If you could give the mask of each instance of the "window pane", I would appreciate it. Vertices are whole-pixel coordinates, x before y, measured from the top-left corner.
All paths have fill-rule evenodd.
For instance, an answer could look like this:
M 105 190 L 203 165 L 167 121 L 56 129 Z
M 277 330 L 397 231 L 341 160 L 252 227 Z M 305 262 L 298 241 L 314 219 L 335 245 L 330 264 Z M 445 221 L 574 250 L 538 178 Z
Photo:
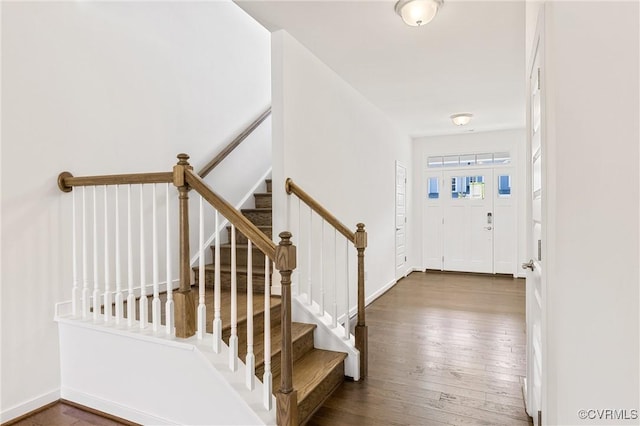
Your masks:
M 438 167 L 442 167 L 443 158 L 440 156 L 436 157 L 428 157 L 427 166 L 431 168 Z
M 463 194 L 462 191 L 462 178 L 460 177 L 452 177 L 451 180 L 451 197 L 455 199 L 457 198 L 461 198 Z
M 459 156 L 455 155 L 456 156 L 445 156 L 444 159 L 443 163 L 445 167 L 455 167 L 459 166 Z
M 460 165 L 463 166 L 468 166 L 475 165 L 476 161 L 475 155 L 471 154 L 472 155 L 466 154 L 468 155 L 461 155 L 460 158 Z
M 506 198 L 506 197 L 510 197 L 511 193 L 511 182 L 510 175 L 501 175 L 499 176 L 498 177 L 498 196 Z
M 484 176 L 466 176 L 462 177 L 451 177 L 451 197 L 454 199 L 463 198 L 484 199 L 485 195 L 485 189 Z
M 495 153 L 494 156 L 494 163 L 497 164 L 506 164 L 510 163 L 510 154 L 505 152 L 501 153 Z
M 482 154 L 477 154 L 476 159 L 477 157 L 477 164 L 480 165 L 488 165 L 493 163 L 493 154 L 491 153 L 486 153 Z
M 438 199 L 439 197 L 439 187 L 438 178 L 436 177 L 431 177 L 429 178 L 428 179 L 428 198 L 431 199 Z
M 485 184 L 484 182 L 476 181 L 477 182 L 472 182 L 470 185 L 470 190 L 469 197 L 473 199 L 484 199 L 485 197 Z

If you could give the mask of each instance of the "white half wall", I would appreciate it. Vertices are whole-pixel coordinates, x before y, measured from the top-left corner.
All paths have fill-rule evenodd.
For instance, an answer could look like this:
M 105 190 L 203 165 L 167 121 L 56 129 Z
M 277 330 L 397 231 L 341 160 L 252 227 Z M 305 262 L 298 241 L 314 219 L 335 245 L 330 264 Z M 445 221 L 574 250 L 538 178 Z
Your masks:
M 181 340 L 173 340 L 164 336 L 164 329 L 156 336 L 149 332 L 131 332 L 80 321 L 60 319 L 59 324 L 61 355 L 61 397 L 86 406 L 142 424 L 163 425 L 254 425 L 275 424 L 275 410 L 266 411 L 262 405 L 263 386 L 257 379 L 254 391 L 247 390 L 244 380 L 246 375 L 244 364 L 240 363 L 238 372 L 230 372 L 228 366 L 228 349 L 226 345 L 220 354 L 213 353 L 211 334 L 201 341 L 195 337 Z
M 424 270 L 422 263 L 423 237 L 422 209 L 427 192 L 426 182 L 424 176 L 426 157 L 453 154 L 505 152 L 510 152 L 512 157 L 511 166 L 515 173 L 515 179 L 516 185 L 513 189 L 513 195 L 517 202 L 516 212 L 517 220 L 517 234 L 512 236 L 516 241 L 517 253 L 516 264 L 527 261 L 526 242 L 526 220 L 525 216 L 526 200 L 526 157 L 525 153 L 526 145 L 526 136 L 525 129 L 516 129 L 491 132 L 463 133 L 456 135 L 432 136 L 413 139 L 413 171 L 414 191 L 413 204 L 414 228 L 415 232 L 412 251 L 417 254 L 417 266 Z M 524 276 L 517 267 L 515 273 Z M 442 169 L 433 169 L 437 172 Z
M 270 105 L 270 34 L 231 1 L 210 2 L 1 2 L 2 72 L 1 244 L 2 248 L 1 320 L 2 324 L 0 422 L 34 409 L 29 403 L 47 394 L 54 398 L 60 385 L 57 327 L 53 321 L 54 303 L 71 298 L 71 252 L 69 194 L 60 193 L 55 182 L 60 171 L 67 170 L 77 176 L 171 170 L 178 152 L 189 153 L 197 170 Z M 220 192 L 233 198 L 223 185 L 231 180 L 218 175 L 213 181 Z M 226 161 L 237 162 L 234 173 L 247 168 L 236 153 Z
M 630 409 L 640 410 L 640 225 L 640 157 L 639 143 L 640 137 L 640 4 L 636 2 L 547 2 L 545 6 L 545 54 L 542 72 L 542 85 L 546 94 L 547 146 L 547 233 L 546 356 L 543 360 L 543 424 L 638 424 L 638 417 L 630 418 Z M 628 420 L 598 417 L 581 420 L 576 413 L 583 409 L 627 409 Z
M 368 246 L 366 250 L 366 295 L 372 295 L 395 278 L 395 160 L 411 167 L 411 147 L 410 138 L 394 126 L 385 115 L 283 29 L 272 34 L 273 154 L 274 234 L 277 242 L 277 233 L 287 228 L 286 218 L 287 206 L 284 182 L 288 176 L 355 232 L 357 222 L 364 222 L 368 234 Z M 412 235 L 413 218 L 408 215 L 407 235 Z M 409 170 L 408 197 L 410 203 L 411 179 Z M 355 305 L 355 291 L 350 297 L 350 304 Z M 412 253 L 409 253 L 408 266 L 413 264 Z

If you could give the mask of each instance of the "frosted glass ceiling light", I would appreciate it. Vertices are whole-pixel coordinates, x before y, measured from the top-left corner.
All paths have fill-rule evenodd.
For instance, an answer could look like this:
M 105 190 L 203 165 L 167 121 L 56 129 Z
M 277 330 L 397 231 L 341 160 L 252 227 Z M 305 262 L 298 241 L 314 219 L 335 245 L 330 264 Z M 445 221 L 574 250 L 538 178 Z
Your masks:
M 399 0 L 395 5 L 395 10 L 397 14 L 401 16 L 403 20 L 407 25 L 414 26 L 421 26 L 431 21 L 435 16 L 439 9 L 443 5 L 443 0 Z
M 468 124 L 473 116 L 471 113 L 461 113 L 457 114 L 454 114 L 450 116 L 451 119 L 454 124 L 458 126 L 463 126 Z

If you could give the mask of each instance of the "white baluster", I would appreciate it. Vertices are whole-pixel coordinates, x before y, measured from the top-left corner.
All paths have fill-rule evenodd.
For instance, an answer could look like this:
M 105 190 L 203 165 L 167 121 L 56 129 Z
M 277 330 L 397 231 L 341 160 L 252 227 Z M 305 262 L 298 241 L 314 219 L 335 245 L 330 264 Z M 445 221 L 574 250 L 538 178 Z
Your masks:
M 220 263 L 220 241 L 219 214 L 216 210 L 215 215 L 215 230 L 216 234 L 215 238 L 214 259 L 214 305 L 213 334 L 213 349 L 215 353 L 220 353 L 222 344 L 222 331 L 221 308 L 221 286 Z
M 82 304 L 81 302 L 82 316 L 83 320 L 87 318 L 89 310 L 89 294 L 88 271 L 87 248 L 86 212 L 86 187 L 82 186 L 82 253 L 83 275 Z
M 255 385 L 255 357 L 253 349 L 254 342 L 253 319 L 253 304 L 252 271 L 252 244 L 250 240 L 248 240 L 247 255 L 247 353 L 245 362 L 246 364 L 246 382 L 248 389 L 253 390 Z
M 78 316 L 78 304 L 80 301 L 80 291 L 78 283 L 77 264 L 77 239 L 76 230 L 77 226 L 76 213 L 76 191 L 72 191 L 72 269 L 73 284 L 72 291 L 72 308 L 73 316 L 76 317 Z
M 323 316 L 325 311 L 324 304 L 325 296 L 324 275 L 324 264 L 323 260 L 324 248 L 324 225 L 325 221 L 321 217 L 321 226 L 320 247 L 320 251 L 319 260 L 320 268 L 319 272 L 320 278 L 320 289 L 319 308 L 318 315 Z
M 140 185 L 139 199 L 140 209 L 140 265 L 140 279 L 141 283 L 140 288 L 141 293 L 139 301 L 139 325 L 141 329 L 145 328 L 148 322 L 148 300 L 146 292 L 146 288 L 145 247 L 144 216 L 144 197 L 143 193 L 144 189 L 144 185 Z
M 293 293 L 297 296 L 299 296 L 301 291 L 301 283 L 303 274 L 302 273 L 300 265 L 294 270 L 293 275 L 295 276 L 295 280 L 292 283 L 292 287 Z M 296 242 L 299 248 L 301 241 L 301 202 L 299 197 L 298 202 L 297 229 L 297 233 L 295 234 Z
M 197 338 L 202 340 L 206 332 L 206 317 L 205 294 L 205 263 L 204 240 L 204 218 L 203 197 L 199 195 L 199 276 L 199 302 L 197 312 Z
M 109 245 L 108 214 L 108 192 L 106 184 L 104 187 L 104 269 L 105 290 L 104 295 L 104 319 L 105 323 L 109 323 L 112 313 L 113 303 L 110 282 Z
M 129 327 L 132 327 L 135 320 L 135 300 L 133 276 L 132 229 L 131 204 L 131 186 L 130 183 L 127 187 L 127 241 L 128 249 L 127 247 L 128 267 L 128 284 L 127 307 L 127 323 Z
M 98 246 L 97 223 L 97 204 L 96 185 L 92 187 L 93 194 L 93 281 L 94 281 L 92 298 L 93 320 L 97 321 L 100 310 L 99 284 L 98 267 Z
M 338 240 L 337 229 L 334 228 L 334 269 L 333 296 L 332 317 L 332 321 L 331 328 L 337 328 L 337 318 L 338 314 L 337 301 L 338 297 L 337 294 L 338 266 Z
M 153 286 L 152 318 L 152 328 L 154 332 L 158 332 L 161 322 L 161 301 L 159 295 L 159 267 L 158 252 L 157 219 L 157 203 L 156 184 L 152 184 L 152 250 Z
M 237 298 L 236 255 L 236 230 L 234 225 L 231 225 L 231 334 L 229 340 L 229 366 L 231 370 L 235 372 L 237 369 L 238 347 L 237 326 Z
M 264 407 L 268 410 L 272 410 L 272 384 L 271 361 L 271 325 L 270 316 L 271 312 L 270 289 L 270 261 L 269 257 L 265 255 L 265 261 L 264 306 L 264 362 L 263 385 L 263 401 Z
M 115 272 L 116 276 L 115 278 L 116 284 L 115 307 L 115 312 L 116 324 L 119 325 L 124 317 L 124 299 L 122 286 L 121 267 L 120 236 L 120 226 L 119 193 L 119 185 L 115 185 L 115 255 L 116 259 Z
M 165 321 L 167 334 L 171 335 L 174 331 L 174 314 L 173 291 L 173 284 L 171 264 L 171 247 L 170 243 L 171 239 L 170 210 L 170 183 L 167 183 L 165 188 L 166 200 L 166 277 L 166 282 L 167 300 L 165 306 Z
M 310 307 L 313 303 L 312 294 L 312 232 L 312 228 L 313 220 L 312 222 L 313 211 L 309 206 L 309 217 L 308 244 L 307 249 L 308 253 L 308 266 L 307 277 L 308 283 L 307 303 Z
M 349 298 L 349 246 L 349 240 L 345 239 L 345 271 L 346 275 L 345 284 L 345 319 L 344 326 L 345 332 L 344 339 L 346 340 L 350 339 L 350 320 L 349 313 L 350 315 Z

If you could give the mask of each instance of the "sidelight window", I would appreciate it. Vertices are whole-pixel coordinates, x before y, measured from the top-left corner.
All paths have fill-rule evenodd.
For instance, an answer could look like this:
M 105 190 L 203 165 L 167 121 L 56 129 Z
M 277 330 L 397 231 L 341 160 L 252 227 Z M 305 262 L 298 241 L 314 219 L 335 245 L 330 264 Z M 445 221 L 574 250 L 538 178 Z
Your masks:
M 428 178 L 428 193 L 427 197 L 430 199 L 438 199 L 439 197 L 439 189 L 438 178 L 436 177 L 432 177 Z
M 499 175 L 498 178 L 498 196 L 503 198 L 507 198 L 511 196 L 511 179 L 510 175 Z

